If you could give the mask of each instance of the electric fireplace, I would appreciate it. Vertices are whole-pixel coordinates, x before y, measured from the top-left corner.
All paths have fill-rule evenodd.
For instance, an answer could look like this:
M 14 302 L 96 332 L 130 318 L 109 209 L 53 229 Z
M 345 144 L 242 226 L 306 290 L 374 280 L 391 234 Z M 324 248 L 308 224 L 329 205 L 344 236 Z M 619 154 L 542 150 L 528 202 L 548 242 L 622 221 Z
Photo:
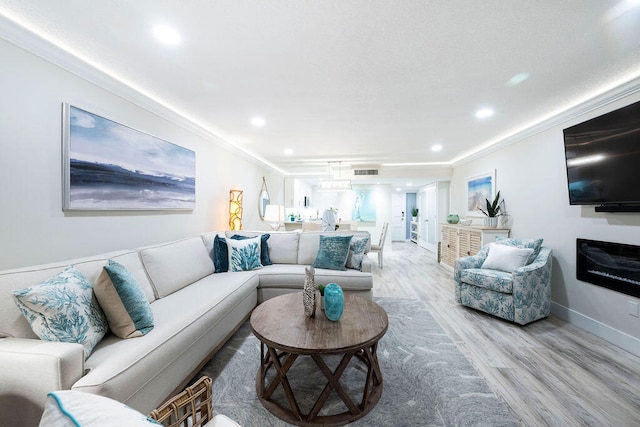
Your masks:
M 640 246 L 583 239 L 577 238 L 577 254 L 576 271 L 577 279 L 600 286 L 635 297 L 640 297 Z

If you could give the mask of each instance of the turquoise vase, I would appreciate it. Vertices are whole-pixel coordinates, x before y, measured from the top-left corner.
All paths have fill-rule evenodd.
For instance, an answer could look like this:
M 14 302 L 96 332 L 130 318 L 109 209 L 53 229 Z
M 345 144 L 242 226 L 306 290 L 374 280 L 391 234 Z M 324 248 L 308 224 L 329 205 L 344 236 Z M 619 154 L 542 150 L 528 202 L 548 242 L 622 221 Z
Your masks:
M 344 297 L 343 292 L 340 286 L 334 283 L 329 283 L 325 288 L 324 292 L 324 296 L 325 314 L 328 319 L 332 321 L 338 321 L 343 313 L 344 305 Z
M 448 223 L 453 224 L 457 224 L 459 221 L 460 220 L 459 215 L 455 214 L 449 214 L 446 219 Z

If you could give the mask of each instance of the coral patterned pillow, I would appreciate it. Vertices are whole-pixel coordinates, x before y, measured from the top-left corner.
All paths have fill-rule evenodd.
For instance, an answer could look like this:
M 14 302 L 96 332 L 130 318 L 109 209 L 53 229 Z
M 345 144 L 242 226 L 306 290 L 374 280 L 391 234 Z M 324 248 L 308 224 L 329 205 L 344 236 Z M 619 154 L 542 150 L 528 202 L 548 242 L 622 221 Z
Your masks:
M 229 271 L 235 272 L 240 271 L 249 271 L 261 268 L 263 267 L 261 260 L 261 241 L 260 237 L 241 240 L 231 239 L 226 239 L 228 250 Z
M 14 300 L 25 317 L 29 322 L 34 333 L 43 340 L 83 344 L 85 352 L 85 359 L 89 357 L 94 347 L 103 337 L 107 330 L 107 321 L 93 294 L 93 287 L 86 277 L 77 269 L 72 266 L 44 282 L 21 290 L 13 291 Z

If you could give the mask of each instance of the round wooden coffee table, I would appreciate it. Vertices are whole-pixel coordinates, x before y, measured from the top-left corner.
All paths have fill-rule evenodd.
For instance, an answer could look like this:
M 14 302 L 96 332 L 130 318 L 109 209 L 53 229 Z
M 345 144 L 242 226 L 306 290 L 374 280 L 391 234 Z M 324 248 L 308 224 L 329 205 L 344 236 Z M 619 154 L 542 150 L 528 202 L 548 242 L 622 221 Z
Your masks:
M 256 378 L 256 388 L 258 397 L 266 409 L 281 419 L 292 424 L 307 426 L 325 425 L 330 426 L 343 425 L 363 417 L 376 405 L 382 395 L 383 383 L 377 355 L 377 343 L 387 330 L 389 320 L 386 313 L 376 302 L 346 293 L 343 314 L 338 322 L 329 321 L 318 307 L 314 318 L 304 316 L 302 292 L 282 295 L 266 301 L 254 309 L 250 322 L 253 333 L 261 342 L 261 363 Z M 294 363 L 299 356 L 309 356 L 326 380 L 326 384 L 312 406 L 308 411 L 302 410 L 298 400 L 308 400 L 309 396 L 302 396 L 292 387 L 289 376 L 297 369 Z M 361 362 L 366 369 L 363 384 L 356 385 L 362 396 L 354 401 L 339 379 L 353 360 L 355 364 Z M 330 405 L 337 413 L 322 411 L 333 390 L 344 405 Z M 332 370 L 326 362 L 326 358 L 339 356 L 337 367 Z M 273 396 L 280 385 L 287 399 L 278 401 Z M 349 388 L 353 388 L 354 384 L 349 384 Z

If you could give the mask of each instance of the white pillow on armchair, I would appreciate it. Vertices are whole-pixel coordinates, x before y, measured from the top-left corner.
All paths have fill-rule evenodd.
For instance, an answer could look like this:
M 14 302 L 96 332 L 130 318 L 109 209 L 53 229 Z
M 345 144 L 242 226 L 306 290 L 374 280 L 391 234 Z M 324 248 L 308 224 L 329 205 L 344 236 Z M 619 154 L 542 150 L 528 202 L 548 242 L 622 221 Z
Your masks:
M 481 267 L 483 269 L 489 269 L 498 270 L 511 273 L 518 268 L 526 265 L 530 257 L 534 250 L 530 248 L 519 248 L 511 246 L 503 245 L 491 242 L 488 246 L 488 255 Z

